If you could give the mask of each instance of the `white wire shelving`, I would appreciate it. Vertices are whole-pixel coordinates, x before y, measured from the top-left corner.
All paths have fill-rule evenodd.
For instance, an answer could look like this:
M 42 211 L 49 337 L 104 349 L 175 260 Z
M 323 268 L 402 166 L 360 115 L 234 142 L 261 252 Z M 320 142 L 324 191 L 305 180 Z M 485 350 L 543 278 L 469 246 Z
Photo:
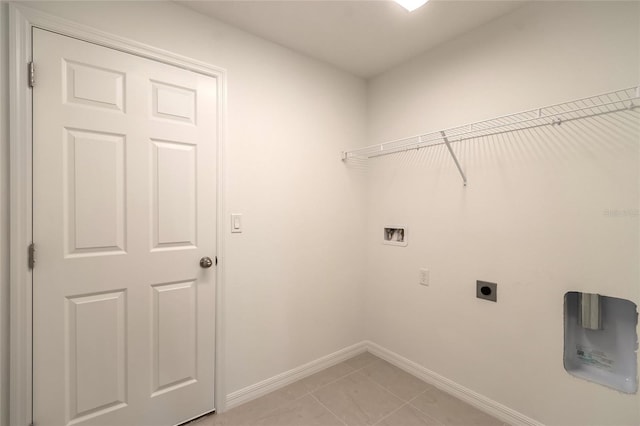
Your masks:
M 543 107 L 451 128 L 392 141 L 343 152 L 342 157 L 343 161 L 351 159 L 366 159 L 411 150 L 415 150 L 438 145 L 446 145 L 466 187 L 467 178 L 452 148 L 450 143 L 486 136 L 544 126 L 558 126 L 565 122 L 627 110 L 640 106 L 640 86 L 636 86 L 549 106 Z

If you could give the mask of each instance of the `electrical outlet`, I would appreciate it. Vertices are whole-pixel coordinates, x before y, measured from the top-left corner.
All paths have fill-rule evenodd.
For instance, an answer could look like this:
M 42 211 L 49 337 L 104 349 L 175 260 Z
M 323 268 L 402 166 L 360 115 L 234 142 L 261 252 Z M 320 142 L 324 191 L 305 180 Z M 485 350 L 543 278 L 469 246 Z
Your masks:
M 420 285 L 429 286 L 429 270 L 425 268 L 421 268 L 419 271 L 419 283 Z

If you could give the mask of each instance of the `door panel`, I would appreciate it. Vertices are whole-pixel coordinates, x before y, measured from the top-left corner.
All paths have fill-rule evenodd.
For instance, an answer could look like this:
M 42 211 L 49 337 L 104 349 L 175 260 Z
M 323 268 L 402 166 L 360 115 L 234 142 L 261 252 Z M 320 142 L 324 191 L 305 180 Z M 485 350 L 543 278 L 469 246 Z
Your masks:
M 197 379 L 196 367 L 197 355 L 196 337 L 197 323 L 197 293 L 197 288 L 194 281 L 185 281 L 185 282 L 154 285 L 153 290 L 154 307 L 153 350 L 153 390 L 154 394 L 163 393 L 169 390 L 188 385 Z
M 105 69 L 88 64 L 81 63 L 63 59 L 65 89 L 65 102 L 116 110 L 124 112 L 125 73 L 114 70 Z
M 156 81 L 152 81 L 153 100 L 152 109 L 154 118 L 171 120 L 194 125 L 196 124 L 196 92 L 188 88 L 172 85 L 165 82 Z
M 34 274 L 34 421 L 39 425 L 174 425 L 213 410 L 215 270 L 199 268 L 200 257 L 215 255 L 217 95 L 216 79 L 35 28 L 33 39 L 38 81 L 34 91 L 34 241 L 38 248 L 38 261 Z
M 152 166 L 153 186 L 152 190 L 153 204 L 152 222 L 153 226 L 153 249 L 184 248 L 196 246 L 197 225 L 196 210 L 197 203 L 196 182 L 196 144 L 152 140 Z
M 127 403 L 126 392 L 127 373 L 126 362 L 126 294 L 124 290 L 106 293 L 67 298 L 68 330 L 67 367 L 69 371 L 69 391 L 68 410 L 72 421 L 78 421 L 85 417 L 98 415 L 102 412 L 124 407 Z
M 64 174 L 63 178 L 66 184 L 63 189 L 65 222 L 66 228 L 67 255 L 125 252 L 125 231 L 126 227 L 125 204 L 125 135 L 110 134 L 74 129 L 64 129 Z M 101 190 L 95 191 L 96 186 Z

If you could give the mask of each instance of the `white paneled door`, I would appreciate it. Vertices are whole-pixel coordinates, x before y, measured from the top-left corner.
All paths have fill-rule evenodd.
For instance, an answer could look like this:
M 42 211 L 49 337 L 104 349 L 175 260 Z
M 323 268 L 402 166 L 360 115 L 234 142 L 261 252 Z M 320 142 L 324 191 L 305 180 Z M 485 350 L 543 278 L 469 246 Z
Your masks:
M 84 425 L 174 425 L 213 410 L 214 368 L 214 314 L 215 264 L 207 269 L 206 258 L 215 259 L 217 106 L 217 86 L 215 78 L 35 28 L 33 50 L 37 81 L 33 91 L 33 232 L 37 253 L 33 284 L 34 340 L 34 421 L 37 426 Z

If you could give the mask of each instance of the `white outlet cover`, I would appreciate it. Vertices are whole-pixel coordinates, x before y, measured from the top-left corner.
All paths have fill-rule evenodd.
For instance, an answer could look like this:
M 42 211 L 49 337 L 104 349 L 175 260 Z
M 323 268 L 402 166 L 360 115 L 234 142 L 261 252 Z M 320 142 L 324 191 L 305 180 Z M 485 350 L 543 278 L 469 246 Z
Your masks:
M 420 285 L 429 286 L 429 270 L 425 268 L 421 268 L 419 272 L 419 283 Z

